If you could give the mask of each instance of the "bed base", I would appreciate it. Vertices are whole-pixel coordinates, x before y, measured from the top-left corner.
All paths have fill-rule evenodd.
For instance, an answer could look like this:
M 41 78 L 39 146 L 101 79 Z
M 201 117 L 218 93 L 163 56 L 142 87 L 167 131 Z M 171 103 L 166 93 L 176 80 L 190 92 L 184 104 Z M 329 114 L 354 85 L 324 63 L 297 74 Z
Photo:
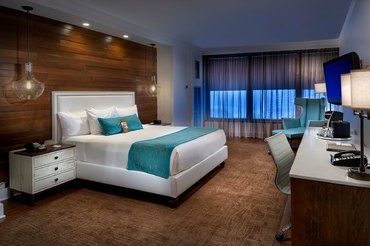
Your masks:
M 151 202 L 159 204 L 165 205 L 172 208 L 176 208 L 186 200 L 199 189 L 204 185 L 213 177 L 223 168 L 225 163 L 223 162 L 217 166 L 206 175 L 185 191 L 176 198 L 169 197 L 137 190 L 118 186 L 105 184 L 81 179 L 76 179 L 77 186 L 80 187 L 91 189 L 99 191 L 129 198 Z
M 167 198 L 166 203 L 169 207 L 174 208 L 178 207 L 179 205 L 187 199 L 205 184 L 214 176 L 225 166 L 225 162 L 223 162 L 217 166 L 202 178 L 181 194 L 176 198 Z
M 77 161 L 77 170 L 76 175 L 78 179 L 106 184 L 146 192 L 163 196 L 174 200 L 223 162 L 227 159 L 227 146 L 225 145 L 202 161 L 190 168 L 166 179 L 143 172 L 124 169 Z

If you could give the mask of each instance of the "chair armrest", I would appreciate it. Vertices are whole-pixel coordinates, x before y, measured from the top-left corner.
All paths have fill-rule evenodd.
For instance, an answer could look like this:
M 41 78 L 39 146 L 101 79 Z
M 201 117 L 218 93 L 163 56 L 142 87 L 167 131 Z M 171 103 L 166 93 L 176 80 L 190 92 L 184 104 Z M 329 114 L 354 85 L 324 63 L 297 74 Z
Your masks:
M 300 123 L 300 119 L 298 118 L 282 118 L 281 121 L 282 119 L 282 123 L 283 129 L 285 129 L 296 128 L 301 126 Z
M 325 121 L 323 120 L 310 120 L 308 126 L 311 127 L 323 127 L 325 125 Z

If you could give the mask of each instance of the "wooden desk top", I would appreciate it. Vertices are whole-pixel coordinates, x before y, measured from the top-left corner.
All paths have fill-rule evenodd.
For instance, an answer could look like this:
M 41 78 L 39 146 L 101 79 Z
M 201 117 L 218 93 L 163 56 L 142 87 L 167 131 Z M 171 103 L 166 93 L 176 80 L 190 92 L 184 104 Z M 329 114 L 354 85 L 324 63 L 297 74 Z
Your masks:
M 326 150 L 328 140 L 320 139 L 316 134 L 320 128 L 318 127 L 308 127 L 301 142 L 290 172 L 290 177 L 295 178 L 318 181 L 337 184 L 370 188 L 370 181 L 365 181 L 353 179 L 347 176 L 348 167 L 333 166 L 330 162 L 330 154 L 336 153 L 327 151 Z M 365 154 L 369 156 L 369 150 L 365 149 Z M 354 142 L 355 146 L 359 149 L 359 145 Z M 346 141 L 346 143 L 353 143 L 353 141 Z

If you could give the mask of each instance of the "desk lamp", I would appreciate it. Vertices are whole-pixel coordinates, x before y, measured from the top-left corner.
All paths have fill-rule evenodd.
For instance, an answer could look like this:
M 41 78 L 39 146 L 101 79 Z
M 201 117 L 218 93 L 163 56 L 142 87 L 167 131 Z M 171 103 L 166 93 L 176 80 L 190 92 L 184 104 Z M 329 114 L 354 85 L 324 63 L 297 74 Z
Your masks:
M 322 83 L 315 83 L 314 85 L 315 93 L 319 93 L 317 94 L 323 93 L 325 99 L 326 95 L 326 91 L 327 93 L 326 87 L 326 83 L 324 82 Z M 331 103 L 330 106 L 331 107 Z M 331 110 L 331 108 L 329 109 Z
M 315 92 L 318 93 L 323 93 L 325 97 L 325 95 L 326 91 L 327 93 L 326 88 L 326 83 L 316 83 L 314 84 Z
M 342 102 L 342 106 L 352 108 L 354 115 L 358 115 L 360 119 L 360 166 L 357 168 L 350 168 L 348 171 L 348 176 L 355 179 L 366 180 L 370 180 L 370 170 L 366 169 L 366 164 L 364 160 L 364 118 L 370 119 L 367 111 L 370 110 L 370 70 L 353 70 L 348 74 L 342 74 L 341 77 Z

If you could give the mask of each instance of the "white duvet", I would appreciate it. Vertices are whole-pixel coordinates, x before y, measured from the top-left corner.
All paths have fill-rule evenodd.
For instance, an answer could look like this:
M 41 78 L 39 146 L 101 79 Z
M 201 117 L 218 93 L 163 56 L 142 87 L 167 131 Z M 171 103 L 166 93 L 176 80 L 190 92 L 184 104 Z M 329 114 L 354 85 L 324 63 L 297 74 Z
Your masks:
M 128 155 L 130 147 L 134 142 L 158 137 L 184 129 L 185 127 L 162 126 L 148 125 L 143 125 L 144 129 L 110 136 L 98 135 L 84 135 L 67 137 L 63 139 L 63 143 L 76 144 L 76 160 L 90 163 L 123 168 L 127 168 Z M 226 137 L 223 130 L 218 130 L 216 131 L 183 144 L 177 146 L 172 152 L 170 162 L 170 175 L 174 175 L 193 166 L 222 147 L 226 142 Z

